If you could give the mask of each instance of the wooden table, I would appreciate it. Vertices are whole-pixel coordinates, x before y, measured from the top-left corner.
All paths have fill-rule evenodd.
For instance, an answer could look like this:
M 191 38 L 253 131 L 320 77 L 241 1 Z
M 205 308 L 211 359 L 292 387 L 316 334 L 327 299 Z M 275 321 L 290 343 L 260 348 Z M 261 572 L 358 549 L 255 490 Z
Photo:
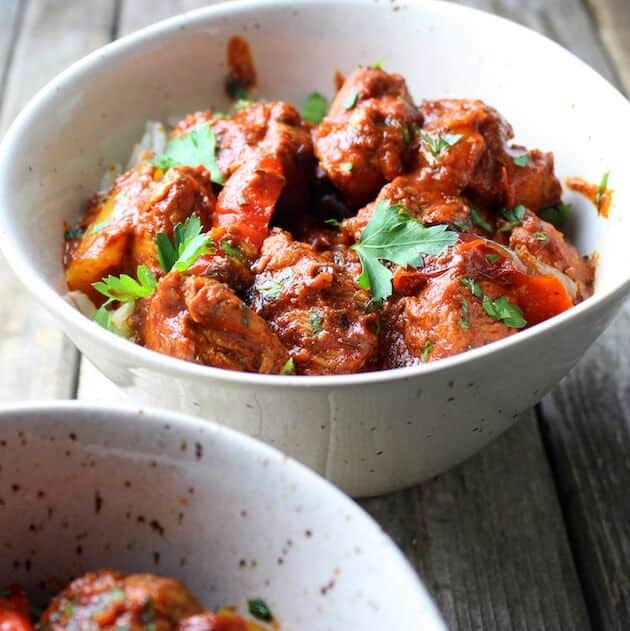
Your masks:
M 588 629 L 630 629 L 630 305 L 575 369 L 535 411 L 527 412 L 517 425 L 481 453 L 456 469 L 416 488 L 362 503 L 396 540 L 432 591 L 451 630 L 499 629 L 504 630 L 538 629 L 564 631 Z M 28 98 L 42 85 L 70 63 L 106 42 L 170 15 L 207 4 L 201 0 L 0 0 L 0 131 L 5 129 Z M 51 318 L 28 297 L 4 261 L 0 259 L 0 400 L 67 398 L 116 400 L 109 385 L 66 339 Z M 570 49 L 622 89 L 630 90 L 630 2 L 626 0 L 462 0 L 463 3 L 499 13 L 543 32 Z

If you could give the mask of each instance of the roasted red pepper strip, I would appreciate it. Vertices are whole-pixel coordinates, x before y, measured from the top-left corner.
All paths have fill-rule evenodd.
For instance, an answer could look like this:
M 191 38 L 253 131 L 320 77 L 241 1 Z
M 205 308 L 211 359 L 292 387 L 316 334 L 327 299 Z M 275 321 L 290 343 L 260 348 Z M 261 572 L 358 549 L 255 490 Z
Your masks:
M 213 225 L 228 227 L 231 234 L 245 241 L 255 248 L 258 249 L 268 234 L 270 221 L 285 184 L 284 170 L 281 159 L 271 155 L 261 155 L 250 160 L 237 169 L 229 179 L 219 195 L 213 218 Z

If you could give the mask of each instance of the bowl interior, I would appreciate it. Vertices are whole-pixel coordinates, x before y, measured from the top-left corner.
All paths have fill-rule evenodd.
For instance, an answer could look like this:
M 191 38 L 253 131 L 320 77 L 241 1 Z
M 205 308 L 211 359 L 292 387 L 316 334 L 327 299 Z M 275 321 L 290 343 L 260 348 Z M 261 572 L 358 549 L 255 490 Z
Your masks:
M 70 577 L 105 566 L 128 572 L 148 571 L 180 579 L 209 607 L 235 603 L 244 611 L 247 598 L 264 597 L 286 629 L 370 628 L 377 623 L 383 628 L 415 629 L 414 620 L 425 620 L 425 629 L 442 629 L 431 602 L 396 548 L 371 519 L 336 489 L 282 454 L 243 436 L 207 423 L 170 414 L 58 404 L 9 410 L 0 413 L 0 523 L 0 585 L 19 581 L 38 596 L 58 590 Z
M 18 257 L 58 292 L 64 290 L 60 248 L 64 223 L 77 219 L 108 165 L 125 162 L 147 119 L 163 120 L 207 106 L 226 107 L 223 91 L 226 42 L 232 34 L 242 34 L 251 44 L 259 76 L 258 96 L 302 103 L 307 92 L 316 89 L 332 97 L 334 70 L 349 72 L 356 66 L 382 60 L 386 69 L 404 74 L 416 100 L 440 97 L 480 97 L 498 108 L 514 126 L 517 142 L 554 151 L 559 176 L 578 175 L 596 183 L 610 169 L 610 186 L 616 190 L 610 219 L 599 219 L 593 205 L 573 192 L 565 197 L 576 206 L 568 229 L 583 253 L 597 252 L 600 258 L 597 292 L 609 291 L 628 279 L 630 251 L 624 244 L 630 221 L 630 213 L 624 212 L 630 194 L 624 172 L 627 160 L 625 145 L 618 140 L 630 132 L 628 103 L 610 85 L 570 54 L 541 36 L 501 19 L 440 2 L 392 5 L 388 0 L 329 2 L 283 0 L 279 2 L 236 2 L 212 7 L 153 27 L 94 54 L 47 89 L 23 115 L 5 141 L 0 162 L 1 229 L 12 258 Z

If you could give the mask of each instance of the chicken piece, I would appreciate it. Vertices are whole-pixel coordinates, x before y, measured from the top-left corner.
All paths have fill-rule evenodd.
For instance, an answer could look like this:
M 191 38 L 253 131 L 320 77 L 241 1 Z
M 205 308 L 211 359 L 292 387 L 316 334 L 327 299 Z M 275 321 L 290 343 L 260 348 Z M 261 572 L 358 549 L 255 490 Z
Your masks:
M 31 625 L 28 601 L 24 589 L 16 585 L 13 585 L 5 589 L 0 590 L 0 631 L 33 631 L 33 626 Z
M 140 631 L 150 627 L 158 631 L 176 631 L 180 620 L 203 612 L 203 608 L 191 593 L 178 581 L 149 574 L 140 574 L 125 576 L 110 570 L 101 570 L 78 578 L 53 600 L 41 618 L 39 628 L 54 631 L 78 629 L 103 630 L 112 631 L 123 628 L 133 631 Z
M 386 368 L 406 366 L 448 357 L 515 334 L 523 326 L 536 324 L 571 307 L 573 302 L 563 283 L 553 275 L 527 274 L 524 266 L 506 250 L 487 241 L 469 237 L 430 261 L 425 267 L 414 272 L 418 280 L 414 294 L 393 299 L 384 307 L 384 333 L 381 353 Z M 519 318 L 506 318 L 506 311 L 492 308 L 495 301 L 505 304 L 507 298 L 511 312 L 520 313 Z
M 425 225 L 444 224 L 450 224 L 461 230 L 473 232 L 476 228 L 471 219 L 471 209 L 469 203 L 461 196 L 444 193 L 439 190 L 440 186 L 435 182 L 420 179 L 414 175 L 404 175 L 397 178 L 383 187 L 375 202 L 369 204 L 361 209 L 355 216 L 343 221 L 342 229 L 353 241 L 358 241 L 363 230 L 372 217 L 376 203 L 387 201 L 392 205 L 399 204 L 405 207 L 409 213 Z
M 280 373 L 290 356 L 277 336 L 257 313 L 253 311 L 226 286 L 214 279 L 201 276 L 187 275 L 172 271 L 161 279 L 154 294 L 144 301 L 146 316 L 142 319 L 139 337 L 146 347 L 177 358 L 226 369 L 264 373 Z
M 341 192 L 349 207 L 357 208 L 373 199 L 383 185 L 411 168 L 417 151 L 418 141 L 416 130 L 422 119 L 412 100 L 404 80 L 400 75 L 387 73 L 380 69 L 365 67 L 358 69 L 350 75 L 337 95 L 327 116 L 313 132 L 316 156 L 324 173 Z
M 421 163 L 425 168 L 421 176 L 440 182 L 443 191 L 456 195 L 463 190 L 482 203 L 512 207 L 518 204 L 526 205 L 535 212 L 546 206 L 555 206 L 560 202 L 561 186 L 555 175 L 552 154 L 533 150 L 528 153 L 521 147 L 508 145 L 508 141 L 513 137 L 513 130 L 495 109 L 478 100 L 452 99 L 442 99 L 423 102 L 420 109 L 424 119 L 424 125 L 422 130 Z M 525 154 L 529 157 L 523 161 L 514 161 Z M 449 143 L 436 144 L 441 139 L 449 139 Z
M 562 233 L 552 225 L 531 212 L 527 211 L 521 224 L 512 229 L 509 241 L 510 246 L 530 269 L 537 269 L 537 262 L 552 266 L 565 274 L 576 283 L 578 299 L 584 299 L 592 295 L 595 269 L 593 263 L 580 255 L 576 247 L 566 241 Z
M 308 244 L 294 241 L 288 233 L 276 229 L 264 242 L 260 257 L 252 269 L 257 273 L 252 293 L 252 303 L 257 312 L 267 321 L 288 349 L 295 363 L 298 374 L 340 374 L 357 372 L 373 367 L 376 356 L 378 337 L 378 315 L 367 309 L 369 295 L 367 291 L 358 287 L 353 277 L 334 259 L 340 255 L 332 252 L 317 252 Z
M 215 198 L 207 171 L 201 167 L 173 167 L 165 173 L 146 162 L 120 176 L 104 198 L 95 197 L 82 223 L 84 234 L 70 245 L 67 255 L 66 279 L 69 289 L 82 291 L 98 303 L 102 302 L 102 298 L 91 285 L 109 274 L 117 275 L 125 273 L 135 276 L 138 264 L 147 265 L 156 276 L 161 273 L 153 240 L 159 232 L 164 232 L 171 238 L 176 224 L 182 223 L 193 214 L 198 216 L 204 226 L 209 228 L 211 215 L 214 209 Z
M 256 102 L 238 110 L 229 118 L 214 118 L 211 110 L 190 115 L 178 123 L 174 131 L 175 137 L 189 132 L 196 126 L 204 122 L 210 122 L 217 138 L 217 162 L 222 173 L 227 180 L 230 176 L 254 156 L 264 152 L 279 158 L 283 163 L 291 197 L 297 197 L 304 189 L 311 171 L 314 167 L 312 143 L 309 132 L 300 115 L 293 105 L 283 102 Z

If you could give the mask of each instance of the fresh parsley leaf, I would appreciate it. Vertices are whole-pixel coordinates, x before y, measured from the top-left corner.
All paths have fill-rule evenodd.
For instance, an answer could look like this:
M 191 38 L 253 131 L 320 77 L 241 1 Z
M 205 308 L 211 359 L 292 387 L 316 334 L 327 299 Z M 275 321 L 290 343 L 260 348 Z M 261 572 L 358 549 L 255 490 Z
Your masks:
M 303 119 L 310 122 L 315 125 L 319 124 L 322 121 L 326 114 L 328 109 L 328 102 L 325 96 L 318 92 L 310 92 L 307 96 L 304 104 L 301 113 Z
M 224 179 L 216 160 L 216 136 L 209 123 L 202 123 L 193 128 L 190 132 L 168 141 L 165 153 L 157 156 L 152 160 L 152 164 L 161 169 L 166 170 L 175 166 L 204 166 L 211 175 L 212 181 L 218 184 L 224 184 Z
M 347 110 L 353 109 L 358 101 L 359 96 L 359 92 L 356 88 L 352 90 L 343 103 L 344 108 Z
M 548 238 L 546 233 L 541 231 L 540 231 L 533 233 L 534 238 L 538 241 L 546 241 Z
M 279 297 L 283 290 L 290 286 L 294 276 L 293 270 L 289 268 L 286 268 L 281 271 L 270 278 L 263 283 L 257 288 L 259 293 L 266 299 L 276 299 Z
M 232 113 L 237 112 L 247 108 L 251 106 L 255 102 L 247 98 L 240 98 L 232 105 Z
M 506 232 L 510 231 L 515 227 L 522 225 L 522 221 L 526 213 L 526 209 L 521 203 L 512 209 L 503 208 L 500 212 L 502 216 L 506 221 L 507 223 L 503 225 L 499 228 L 499 232 Z
M 423 363 L 426 363 L 433 349 L 433 343 L 431 340 L 427 340 L 424 345 L 423 350 L 420 357 L 420 361 Z
M 462 318 L 460 318 L 459 323 L 460 328 L 466 330 L 470 328 L 470 314 L 468 302 L 465 298 L 462 298 L 460 305 L 461 310 L 463 314 Z
M 340 164 L 340 170 L 345 173 L 349 173 L 351 172 L 353 168 L 353 164 L 350 162 L 344 162 Z
M 482 290 L 480 286 L 473 279 L 467 278 L 461 278 L 460 283 L 464 286 L 469 289 L 474 296 L 481 299 L 484 295 Z
M 501 257 L 501 255 L 497 254 L 486 254 L 485 257 L 488 262 L 493 263 L 497 262 Z
M 248 600 L 248 605 L 249 613 L 257 619 L 262 621 L 269 622 L 273 621 L 273 616 L 270 609 L 264 600 L 260 598 L 256 598 Z M 292 358 L 287 363 L 292 362 Z
M 241 249 L 237 246 L 232 245 L 228 240 L 224 239 L 220 243 L 221 248 L 226 255 L 243 263 L 247 262 L 246 258 Z
M 419 134 L 430 153 L 436 158 L 444 151 L 453 146 L 462 138 L 462 134 L 452 134 L 448 133 L 439 135 L 428 133 L 421 130 L 420 129 Z
M 572 205 L 568 203 L 564 205 L 564 203 L 557 207 L 547 207 L 542 209 L 538 212 L 539 217 L 558 228 L 562 227 L 566 222 L 571 211 Z
M 472 223 L 489 233 L 493 232 L 492 231 L 492 226 L 481 216 L 479 212 L 476 208 L 471 206 L 470 208 L 470 212 Z
M 595 197 L 595 201 L 598 211 L 601 209 L 602 197 L 606 191 L 608 186 L 608 182 L 610 174 L 610 171 L 606 171 L 603 175 L 597 190 Z
M 120 329 L 116 325 L 113 320 L 112 316 L 112 312 L 108 311 L 105 304 L 98 309 L 96 311 L 93 316 L 93 321 L 103 328 L 113 333 L 122 337 L 125 337 Z
M 380 262 L 384 260 L 403 266 L 419 267 L 424 264 L 422 254 L 436 255 L 455 243 L 459 238 L 457 233 L 448 229 L 448 225 L 425 226 L 411 216 L 402 205 L 391 205 L 386 200 L 376 203 L 373 215 L 363 231 L 358 242 L 351 247 L 358 253 L 362 266 L 362 272 L 357 281 L 360 286 L 371 291 L 373 300 L 379 302 L 392 295 L 392 272 Z
M 329 218 L 323 221 L 323 223 L 335 228 L 339 229 L 342 225 L 341 221 L 335 218 Z
M 96 234 L 100 232 L 111 223 L 111 218 L 106 219 L 91 225 L 89 230 L 89 234 Z
M 157 280 L 150 270 L 145 265 L 139 265 L 137 269 L 137 281 L 127 274 L 123 274 L 118 277 L 110 275 L 98 282 L 91 284 L 97 291 L 108 298 L 106 305 L 112 301 L 129 302 L 152 295 L 157 286 Z
M 384 59 L 382 58 L 370 65 L 370 68 L 379 70 L 383 70 Z
M 521 328 L 526 327 L 527 323 L 519 306 L 513 303 L 505 296 L 501 296 L 493 301 L 489 296 L 484 295 L 482 302 L 483 309 L 489 316 L 504 323 L 507 327 L 514 328 Z
M 528 164 L 529 164 L 531 160 L 531 156 L 527 153 L 517 156 L 513 157 L 513 162 L 516 166 L 520 167 L 524 167 Z
M 67 241 L 73 240 L 81 238 L 84 234 L 84 229 L 78 227 L 68 229 L 64 233 L 64 240 Z
M 472 224 L 470 221 L 462 220 L 455 220 L 451 222 L 453 226 L 457 229 L 462 232 L 467 232 L 471 230 L 472 228 Z
M 281 372 L 282 375 L 291 375 L 295 374 L 295 366 L 293 358 L 289 358 L 282 367 Z M 256 617 L 259 617 L 252 611 L 251 600 L 250 602 L 250 613 Z M 264 601 L 260 601 L 261 602 L 264 606 Z M 264 617 L 259 619 L 265 619 Z M 271 620 L 271 617 L 268 619 Z
M 206 234 L 201 234 L 202 229 L 200 217 L 192 215 L 182 224 L 177 224 L 173 231 L 174 238 L 172 242 L 165 233 L 159 233 L 154 240 L 157 250 L 159 263 L 164 272 L 168 272 L 172 269 L 185 272 L 200 256 L 214 252 L 214 244 L 210 236 Z
M 521 328 L 526 327 L 527 323 L 519 306 L 509 301 L 506 296 L 502 296 L 494 300 L 485 294 L 479 285 L 473 279 L 467 278 L 460 278 L 461 284 L 468 288 L 474 296 L 482 300 L 482 306 L 486 314 L 498 321 L 502 321 L 507 327 L 514 328 Z
M 321 315 L 314 310 L 311 310 L 309 316 L 311 327 L 312 332 L 315 336 L 323 330 L 322 319 Z

